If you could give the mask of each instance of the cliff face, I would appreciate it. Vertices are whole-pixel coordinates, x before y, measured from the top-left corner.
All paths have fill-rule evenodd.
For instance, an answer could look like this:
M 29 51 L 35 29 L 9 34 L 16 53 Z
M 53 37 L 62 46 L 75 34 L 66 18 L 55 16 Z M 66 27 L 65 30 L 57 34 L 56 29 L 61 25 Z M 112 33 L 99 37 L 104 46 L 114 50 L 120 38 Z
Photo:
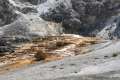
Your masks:
M 1 10 L 0 17 L 0 23 L 1 29 L 0 31 L 2 36 L 14 36 L 18 35 L 27 36 L 33 36 L 40 35 L 38 36 L 53 35 L 58 35 L 63 32 L 67 33 L 71 33 L 80 34 L 86 36 L 101 36 L 106 39 L 113 39 L 120 38 L 119 27 L 119 23 L 120 23 L 119 19 L 120 7 L 120 1 L 118 0 L 7 0 L 5 1 L 0 1 L 0 12 Z M 9 35 L 7 34 L 8 32 L 9 34 Z M 52 22 L 52 26 L 51 24 Z
M 120 38 L 119 31 L 119 17 L 120 1 L 118 0 L 68 0 L 64 0 L 62 4 L 62 1 L 61 4 L 57 4 L 56 8 L 52 9 L 48 12 L 43 15 L 43 18 L 49 20 L 57 16 L 62 18 L 63 26 L 65 30 L 65 32 L 70 33 L 76 33 L 88 36 L 96 36 L 97 33 L 97 36 L 101 36 L 106 39 Z M 48 19 L 49 17 L 50 15 L 50 19 Z

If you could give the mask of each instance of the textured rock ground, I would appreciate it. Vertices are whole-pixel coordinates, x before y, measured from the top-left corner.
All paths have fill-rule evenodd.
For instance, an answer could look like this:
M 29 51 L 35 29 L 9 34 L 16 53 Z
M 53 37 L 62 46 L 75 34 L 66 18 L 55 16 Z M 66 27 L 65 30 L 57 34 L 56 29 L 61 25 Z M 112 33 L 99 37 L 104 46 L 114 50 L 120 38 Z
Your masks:
M 76 35 L 77 36 L 70 36 L 66 35 L 68 36 L 63 35 L 65 36 L 58 36 L 42 38 L 38 38 L 34 40 L 31 42 L 25 43 L 21 45 L 18 45 L 16 49 L 12 52 L 7 51 L 9 52 L 4 53 L 2 53 L 7 55 L 0 56 L 0 62 L 1 66 L 0 73 L 6 72 L 8 69 L 8 71 L 15 68 L 15 69 L 21 67 L 25 65 L 31 64 L 35 62 L 42 61 L 47 62 L 54 61 L 62 59 L 66 57 L 74 56 L 82 54 L 84 54 L 89 51 L 91 51 L 86 47 L 91 45 L 93 44 L 101 42 L 95 38 L 84 37 Z
M 120 55 L 119 57 L 120 49 L 119 51 L 120 42 L 118 41 L 112 42 L 114 41 L 108 41 L 108 42 L 97 44 L 92 46 L 92 51 L 87 53 L 87 54 L 77 56 L 73 57 L 66 58 L 62 60 L 50 62 L 48 63 L 41 63 L 41 62 L 31 66 L 27 67 L 23 69 L 22 69 L 2 75 L 0 75 L 0 79 L 3 80 L 14 80 L 18 79 L 27 80 L 118 80 L 120 79 L 119 72 L 120 68 L 119 64 L 120 60 L 119 61 Z M 116 54 L 117 56 L 114 55 Z

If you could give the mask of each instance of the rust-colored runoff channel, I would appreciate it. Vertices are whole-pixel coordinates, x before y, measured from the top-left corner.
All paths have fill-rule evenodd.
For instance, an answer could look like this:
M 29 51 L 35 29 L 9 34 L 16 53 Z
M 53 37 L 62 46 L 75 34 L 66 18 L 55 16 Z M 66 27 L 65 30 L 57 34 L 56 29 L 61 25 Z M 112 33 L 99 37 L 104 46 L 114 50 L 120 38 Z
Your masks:
M 0 72 L 1 74 L 14 70 L 21 68 L 25 68 L 23 67 L 28 66 L 31 64 L 34 64 L 38 62 L 39 61 L 47 62 L 52 61 L 63 59 L 65 57 L 64 54 L 65 53 L 58 54 L 53 51 L 58 50 L 60 50 L 65 48 L 65 46 L 68 46 L 72 44 L 75 45 L 73 50 L 73 54 L 77 52 L 80 52 L 76 55 L 79 55 L 83 53 L 85 49 L 83 48 L 89 45 L 95 44 L 101 41 L 95 38 L 87 37 L 78 37 L 62 36 L 55 36 L 53 37 L 39 38 L 34 39 L 32 42 L 28 43 L 27 43 L 20 45 L 20 47 L 16 49 L 15 50 L 13 53 L 6 55 L 0 57 L 0 63 L 3 64 L 5 64 L 0 67 Z M 65 50 L 69 50 L 71 49 L 67 49 Z

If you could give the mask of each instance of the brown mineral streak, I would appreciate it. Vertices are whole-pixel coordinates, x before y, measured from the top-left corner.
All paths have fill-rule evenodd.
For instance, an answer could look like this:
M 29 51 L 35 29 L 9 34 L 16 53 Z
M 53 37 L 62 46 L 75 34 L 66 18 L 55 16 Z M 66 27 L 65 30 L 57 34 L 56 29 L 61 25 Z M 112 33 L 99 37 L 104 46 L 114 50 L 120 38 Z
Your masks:
M 54 53 L 50 53 L 50 51 L 57 50 L 63 48 L 64 48 L 64 46 L 68 45 L 73 44 L 77 47 L 75 51 L 77 52 L 77 48 L 81 49 L 83 50 L 78 50 L 79 53 L 80 51 L 82 55 L 82 51 L 85 49 L 82 47 L 92 44 L 94 44 L 100 41 L 95 38 L 83 37 L 78 38 L 74 37 L 48 37 L 49 38 L 39 39 L 39 38 L 34 40 L 33 42 L 24 44 L 19 48 L 15 50 L 15 52 L 11 54 L 8 55 L 12 56 L 16 56 L 14 57 L 7 57 L 7 54 L 5 58 L 5 59 L 8 58 L 7 60 L 10 60 L 10 64 L 7 63 L 6 65 L 0 68 L 0 73 L 3 73 L 10 70 L 19 68 L 25 66 L 25 65 L 34 64 L 35 62 L 43 60 L 43 62 L 47 62 L 51 61 L 60 60 L 64 58 L 64 56 L 63 56 L 59 54 L 59 55 Z M 3 61 L 6 62 L 6 59 L 5 61 L 3 57 Z M 78 53 L 77 55 L 79 55 Z M 1 56 L 0 58 L 2 58 Z

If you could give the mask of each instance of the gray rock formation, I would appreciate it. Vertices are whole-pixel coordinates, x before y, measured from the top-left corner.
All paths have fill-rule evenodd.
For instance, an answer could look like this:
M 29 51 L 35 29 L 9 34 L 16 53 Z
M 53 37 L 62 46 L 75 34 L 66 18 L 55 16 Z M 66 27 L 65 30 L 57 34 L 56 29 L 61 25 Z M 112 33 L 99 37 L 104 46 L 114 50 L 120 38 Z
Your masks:
M 10 2 L 6 1 L 0 1 L 0 26 L 3 26 L 9 24 L 14 21 L 15 21 L 17 16 L 14 12 L 13 10 L 13 6 L 8 3 Z
M 106 39 L 110 39 L 119 38 L 119 24 L 120 2 L 119 0 L 87 0 L 63 0 L 61 3 L 56 5 L 55 8 L 49 8 L 50 10 L 41 15 L 43 19 L 51 21 L 51 20 L 54 21 L 54 19 L 58 17 L 62 17 L 63 26 L 65 31 L 65 32 L 70 33 L 75 33 L 87 36 L 96 36 L 96 34 L 98 34 L 97 36 L 100 36 Z M 57 4 L 57 1 L 60 2 L 60 0 L 57 0 L 56 2 Z M 108 26 L 110 27 L 111 25 L 111 27 L 112 28 L 108 28 Z M 115 24 L 116 24 L 115 27 L 113 25 Z M 47 1 L 46 4 L 48 4 Z M 49 0 L 48 1 L 49 3 Z
M 120 37 L 119 30 L 119 25 L 120 1 L 118 0 L 74 0 L 7 0 L 5 1 L 0 1 L 1 6 L 0 4 L 1 10 L 0 8 L 1 13 L 0 14 L 0 22 L 1 20 L 0 26 L 2 27 L 1 34 L 2 32 L 5 34 L 4 37 L 7 33 L 6 34 L 6 29 L 10 28 L 11 29 L 10 25 L 11 26 L 13 26 L 12 28 L 15 28 L 16 26 L 19 30 L 13 30 L 16 31 L 14 32 L 9 30 L 9 32 L 13 32 L 16 35 L 20 34 L 18 35 L 26 36 L 32 35 L 37 35 L 42 36 L 49 35 L 47 34 L 53 35 L 61 33 L 62 27 L 61 28 L 59 27 L 56 28 L 55 26 L 59 26 L 55 24 L 58 23 L 62 23 L 64 33 L 71 33 L 80 34 L 86 36 L 98 36 L 102 37 L 106 39 L 115 39 Z M 54 30 L 50 30 L 52 29 L 48 27 L 50 21 L 51 22 L 56 25 L 53 26 Z M 37 28 L 37 31 L 33 30 L 33 28 L 34 26 L 34 29 Z M 5 27 L 6 27 L 4 30 L 2 29 Z M 35 25 L 39 26 L 40 27 L 35 27 L 37 26 Z M 20 28 L 22 29 L 18 28 L 19 27 L 22 27 Z M 16 33 L 17 31 L 18 31 L 18 33 Z M 11 36 L 11 35 L 12 34 L 8 35 Z M 5 29 L 5 33 L 4 31 Z
M 1 14 L 1 18 L 0 18 L 2 22 L 1 23 L 1 28 L 0 33 L 1 31 L 1 37 L 13 37 L 20 36 L 31 37 L 33 35 L 40 36 L 57 35 L 60 33 L 60 27 L 62 30 L 61 24 L 59 24 L 51 22 L 45 21 L 41 18 L 40 19 L 39 14 L 37 9 L 37 5 L 41 4 L 42 2 L 43 4 L 43 0 L 34 0 L 36 1 L 28 0 L 8 0 L 6 1 L 1 1 L 0 3 L 3 5 L 0 5 L 1 7 L 1 12 L 3 13 L 0 13 Z M 35 4 L 38 3 L 40 4 Z

